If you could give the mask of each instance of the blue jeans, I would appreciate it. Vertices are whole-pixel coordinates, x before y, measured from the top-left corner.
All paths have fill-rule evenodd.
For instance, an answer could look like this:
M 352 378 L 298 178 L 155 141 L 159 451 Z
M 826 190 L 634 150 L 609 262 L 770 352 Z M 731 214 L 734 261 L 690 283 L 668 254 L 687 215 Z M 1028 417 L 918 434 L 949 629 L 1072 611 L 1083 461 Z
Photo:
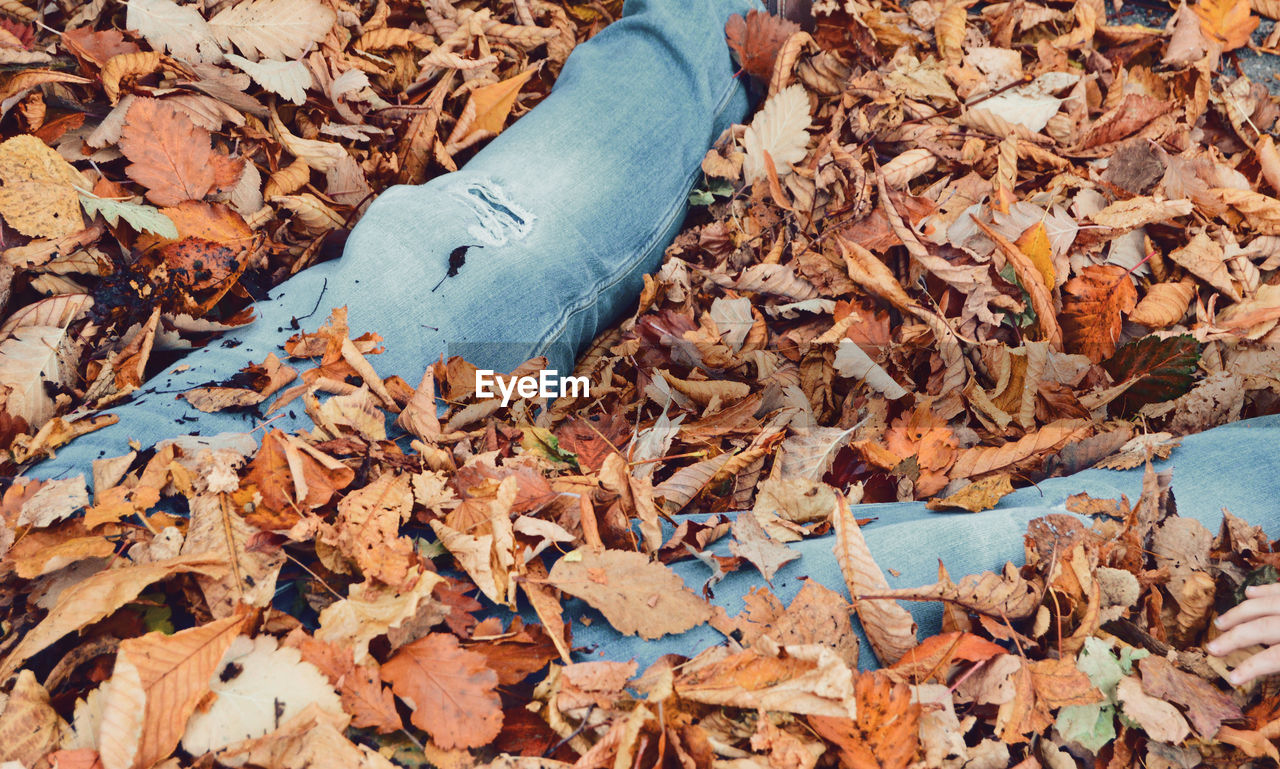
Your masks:
M 146 446 L 184 432 L 182 417 L 197 416 L 202 435 L 251 430 L 256 419 L 232 413 L 199 414 L 174 394 L 228 376 L 249 363 L 260 362 L 291 334 L 294 317 L 307 329 L 317 327 L 331 308 L 346 305 L 352 332 L 375 331 L 385 337 L 387 352 L 371 359 L 381 375 L 398 374 L 413 384 L 439 354 L 460 354 L 485 367 L 506 371 L 532 355 L 548 354 L 551 367 L 568 372 L 577 353 L 632 303 L 683 220 L 686 199 L 706 148 L 725 127 L 744 118 L 748 103 L 723 41 L 723 23 L 730 14 L 750 9 L 754 0 L 628 0 L 625 17 L 574 51 L 549 97 L 480 152 L 464 169 L 419 186 L 394 186 L 375 201 L 352 232 L 342 259 L 310 268 L 276 289 L 258 308 L 260 320 L 186 357 L 176 369 L 156 377 L 133 401 L 116 409 L 120 423 L 75 441 L 33 472 L 42 478 L 89 472 L 92 459 L 125 453 L 130 438 Z M 1091 470 L 1013 493 L 995 510 L 977 514 L 933 513 L 916 503 L 861 506 L 857 516 L 878 519 L 864 529 L 869 546 L 895 588 L 934 582 L 940 558 L 955 578 L 1022 559 L 1022 536 L 1029 519 L 1063 510 L 1066 496 L 1084 489 L 1097 496 L 1139 495 L 1142 473 Z M 1280 481 L 1271 469 L 1280 435 L 1280 418 L 1267 417 L 1222 427 L 1187 439 L 1169 460 L 1179 509 L 1216 530 L 1223 506 L 1276 536 L 1280 527 Z M 589 626 L 574 622 L 574 642 L 612 659 L 636 658 L 643 666 L 667 651 L 691 654 L 722 639 L 709 626 L 651 642 L 620 636 L 599 618 Z M 829 536 L 794 544 L 805 555 L 774 576 L 774 591 L 786 602 L 795 596 L 805 575 L 844 593 Z M 716 601 L 734 615 L 760 575 L 745 568 L 716 585 Z M 919 603 L 912 607 L 923 632 L 937 632 L 940 607 Z M 707 577 L 705 566 L 690 559 L 675 568 L 696 589 Z M 297 407 L 273 425 L 289 431 L 306 425 Z M 450 255 L 465 247 L 464 262 L 449 276 Z M 574 617 L 591 612 L 571 599 Z
M 91 460 L 127 453 L 130 438 L 145 447 L 197 428 L 202 435 L 251 430 L 257 422 L 253 415 L 197 412 L 175 394 L 228 376 L 280 349 L 297 317 L 306 331 L 319 326 L 333 307 L 347 306 L 352 335 L 373 330 L 385 339 L 386 353 L 370 357 L 381 376 L 397 375 L 416 386 L 426 366 L 442 355 L 459 354 L 480 367 L 506 372 L 534 355 L 548 355 L 550 368 L 570 374 L 576 357 L 598 333 L 620 318 L 642 290 L 644 274 L 655 270 L 683 220 L 690 191 L 707 148 L 725 128 L 744 119 L 749 102 L 724 41 L 725 20 L 759 5 L 755 0 L 627 0 L 624 17 L 572 52 L 549 97 L 490 143 L 460 170 L 418 186 L 392 186 L 374 201 L 349 236 L 343 258 L 305 270 L 271 292 L 270 300 L 257 303 L 258 320 L 186 356 L 178 365 L 152 379 L 129 403 L 113 410 L 120 422 L 75 441 L 32 471 L 41 477 L 89 474 Z M 287 431 L 310 426 L 299 403 L 271 425 Z M 450 277 L 451 254 L 464 258 Z

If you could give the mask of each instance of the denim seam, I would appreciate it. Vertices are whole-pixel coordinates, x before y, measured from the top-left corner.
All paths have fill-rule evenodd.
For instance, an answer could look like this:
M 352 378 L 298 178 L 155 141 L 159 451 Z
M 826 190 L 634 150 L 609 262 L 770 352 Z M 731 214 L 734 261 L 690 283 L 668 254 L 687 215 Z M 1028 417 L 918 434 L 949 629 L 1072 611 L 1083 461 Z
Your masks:
M 546 334 L 535 345 L 538 352 L 547 350 L 549 345 L 560 339 L 572 318 L 594 305 L 598 299 L 598 294 L 611 288 L 626 278 L 634 267 L 634 263 L 618 272 L 593 289 L 593 296 L 580 301 L 562 313 L 554 328 Z M 647 239 L 641 253 L 646 254 L 653 249 L 659 237 L 670 228 L 671 224 L 679 213 L 687 210 L 687 193 L 672 208 L 668 215 L 663 218 L 661 227 L 656 228 Z M 714 111 L 713 125 L 718 123 L 734 94 L 735 89 L 741 85 L 736 78 L 731 78 L 728 86 L 720 98 Z M 700 163 L 688 174 L 684 187 L 691 187 L 694 179 L 701 170 Z

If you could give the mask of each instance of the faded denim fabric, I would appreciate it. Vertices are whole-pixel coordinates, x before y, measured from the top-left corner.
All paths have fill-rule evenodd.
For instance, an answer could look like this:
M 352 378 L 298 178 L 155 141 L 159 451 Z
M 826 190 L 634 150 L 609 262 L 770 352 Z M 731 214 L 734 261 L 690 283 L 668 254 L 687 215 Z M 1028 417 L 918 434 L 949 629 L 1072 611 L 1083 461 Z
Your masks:
M 1123 471 L 1092 469 L 1067 477 L 1049 479 L 1007 495 L 995 509 L 978 513 L 933 512 L 920 503 L 867 504 L 854 507 L 856 517 L 877 519 L 862 529 L 869 548 L 893 589 L 936 583 L 940 561 L 954 580 L 981 571 L 999 571 L 1007 561 L 1024 564 L 1023 538 L 1028 521 L 1052 513 L 1066 513 L 1066 497 L 1084 491 L 1095 497 L 1119 499 L 1123 493 L 1134 504 L 1141 493 L 1143 469 Z M 1184 438 L 1167 461 L 1155 463 L 1156 471 L 1172 471 L 1172 490 L 1179 515 L 1198 519 L 1216 535 L 1222 519 L 1222 508 L 1263 529 L 1270 538 L 1280 537 L 1280 485 L 1276 447 L 1280 445 L 1280 414 L 1230 424 Z M 566 614 L 591 617 L 590 626 L 574 621 L 573 644 L 590 649 L 584 659 L 638 660 L 641 671 L 665 653 L 692 654 L 724 640 L 719 632 L 705 625 L 682 634 L 651 641 L 622 636 L 576 598 L 566 603 Z M 787 605 L 798 593 L 806 576 L 847 597 L 842 575 L 834 555 L 834 535 L 789 544 L 803 556 L 783 567 L 773 578 L 772 591 Z M 732 617 L 744 608 L 743 598 L 751 588 L 764 584 L 761 575 L 748 565 L 714 586 L 715 602 Z M 922 638 L 940 632 L 942 609 L 938 603 L 904 603 L 918 623 Z M 690 559 L 672 566 L 693 590 L 698 591 L 711 572 L 703 563 Z M 862 642 L 859 661 L 861 669 L 873 669 L 875 660 L 861 628 L 854 623 Z M 726 539 L 711 548 L 719 555 L 729 555 Z
M 259 321 L 189 355 L 117 410 L 121 423 L 78 440 L 33 470 L 37 477 L 89 474 L 92 459 L 125 453 L 130 438 L 146 446 L 197 427 L 202 435 L 250 430 L 258 420 L 238 413 L 197 413 L 175 394 L 208 382 L 222 381 L 249 363 L 260 362 L 292 333 L 294 318 L 310 331 L 336 306 L 347 305 L 352 333 L 375 331 L 384 337 L 388 352 L 370 358 L 381 375 L 399 374 L 413 385 L 439 354 L 462 354 L 479 365 L 506 371 L 530 356 L 545 353 L 563 374 L 572 370 L 574 357 L 595 335 L 627 310 L 679 227 L 704 151 L 726 126 L 744 119 L 748 103 L 722 38 L 725 18 L 755 6 L 754 0 L 628 0 L 625 17 L 574 51 L 549 97 L 481 151 L 463 170 L 418 186 L 396 186 L 377 198 L 352 233 L 343 258 L 308 269 L 272 292 L 271 300 L 258 303 Z M 878 518 L 863 530 L 871 550 L 895 588 L 934 582 L 939 558 L 955 578 L 1022 560 L 1022 537 L 1029 519 L 1064 509 L 1065 497 L 1076 492 L 1137 500 L 1142 472 L 1092 470 L 1013 493 L 995 510 L 976 514 L 931 512 L 916 503 L 859 506 L 857 516 Z M 1171 468 L 1178 509 L 1217 530 L 1222 506 L 1280 536 L 1280 482 L 1275 469 L 1280 417 L 1265 417 L 1190 436 L 1161 468 Z M 723 639 L 709 626 L 650 642 L 619 635 L 582 603 L 569 598 L 575 645 L 586 648 L 583 659 L 636 659 L 643 667 L 664 653 L 692 654 Z M 787 603 L 808 576 L 844 594 L 831 536 L 793 544 L 804 556 L 776 574 L 772 588 Z M 763 579 L 747 566 L 715 586 L 715 601 L 733 615 L 743 608 L 742 596 Z M 923 633 L 937 632 L 941 611 L 935 604 L 911 604 Z M 691 559 L 674 567 L 695 591 L 708 577 L 706 567 Z M 308 426 L 297 406 L 271 425 L 288 431 Z M 465 261 L 454 276 L 447 277 L 450 254 L 465 246 Z M 873 659 L 864 644 L 863 667 Z
M 374 331 L 384 338 L 387 352 L 370 358 L 380 376 L 399 375 L 414 386 L 437 356 L 459 354 L 480 367 L 506 372 L 530 357 L 545 353 L 552 368 L 569 375 L 579 351 L 630 308 L 682 223 L 690 191 L 707 148 L 725 128 L 744 119 L 749 102 L 723 37 L 726 18 L 761 6 L 754 0 L 627 0 L 624 17 L 573 51 L 548 97 L 485 147 L 461 170 L 420 185 L 390 187 L 372 203 L 348 238 L 343 258 L 307 269 L 272 291 L 270 300 L 257 303 L 259 320 L 193 352 L 146 384 L 129 403 L 112 410 L 121 422 L 73 442 L 30 473 L 42 477 L 90 474 L 92 460 L 127 453 L 130 438 L 145 446 L 195 430 L 204 435 L 252 430 L 260 421 L 248 414 L 200 413 L 176 396 L 194 386 L 223 381 L 248 364 L 260 362 L 294 333 L 294 318 L 305 331 L 318 328 L 333 307 L 347 306 L 352 334 Z M 297 403 L 271 424 L 286 431 L 311 427 Z M 464 263 L 449 277 L 450 256 L 465 246 Z

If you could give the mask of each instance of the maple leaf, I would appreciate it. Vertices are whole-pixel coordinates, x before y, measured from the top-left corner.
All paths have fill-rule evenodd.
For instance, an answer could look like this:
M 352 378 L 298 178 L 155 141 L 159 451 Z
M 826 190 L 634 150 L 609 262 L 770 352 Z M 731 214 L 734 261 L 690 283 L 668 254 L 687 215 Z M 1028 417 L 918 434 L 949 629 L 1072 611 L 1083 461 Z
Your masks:
M 1207 38 L 1218 41 L 1223 47 L 1223 51 L 1231 51 L 1248 44 L 1254 31 L 1260 23 L 1260 19 L 1252 14 L 1250 0 L 1201 0 L 1191 7 L 1200 20 L 1202 30 Z
M 1124 267 L 1103 264 L 1086 266 L 1063 286 L 1063 308 L 1061 323 L 1068 349 L 1083 354 L 1096 364 L 1114 354 L 1123 322 L 1123 314 L 1133 310 L 1137 302 L 1137 292 Z
M 921 706 L 912 702 L 911 687 L 893 681 L 883 672 L 867 672 L 858 675 L 855 685 L 857 708 L 857 719 L 810 715 L 806 720 L 817 733 L 837 746 L 840 751 L 841 764 L 849 769 L 907 769 L 918 757 L 920 749 L 919 725 Z
M 1162 339 L 1154 335 L 1140 338 L 1124 345 L 1110 358 L 1102 363 L 1117 384 L 1132 383 L 1111 405 L 1116 413 L 1130 413 L 1144 405 L 1174 399 L 1188 392 L 1191 388 L 1200 356 L 1200 344 L 1189 333 Z
M 381 677 L 391 685 L 394 692 L 412 708 L 411 722 L 427 732 L 438 745 L 446 750 L 484 746 L 494 739 L 501 730 L 503 719 L 500 699 L 497 692 L 498 674 L 486 666 L 484 656 L 461 648 L 456 637 L 445 633 L 432 633 L 403 647 L 381 667 Z
M 801 30 L 799 25 L 785 18 L 753 9 L 744 17 L 736 13 L 728 19 L 725 26 L 725 32 L 728 45 L 738 59 L 742 70 L 766 82 L 771 79 L 775 61 L 782 47 L 791 35 Z
M 129 106 L 118 147 L 131 162 L 125 170 L 130 177 L 147 188 L 146 198 L 157 205 L 176 205 L 188 200 L 199 200 L 216 188 L 227 175 L 237 178 L 243 161 L 231 159 L 211 148 L 211 137 L 207 130 L 192 123 L 188 117 L 168 102 L 150 98 L 136 97 Z

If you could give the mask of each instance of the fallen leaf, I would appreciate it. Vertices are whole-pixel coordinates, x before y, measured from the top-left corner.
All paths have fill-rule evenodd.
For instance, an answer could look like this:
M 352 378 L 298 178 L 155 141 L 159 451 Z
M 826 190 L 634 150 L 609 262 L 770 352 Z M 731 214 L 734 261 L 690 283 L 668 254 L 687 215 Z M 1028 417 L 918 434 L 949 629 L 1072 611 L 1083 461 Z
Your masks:
M 836 494 L 837 500 L 831 514 L 832 525 L 836 536 L 835 554 L 856 612 L 878 660 L 883 664 L 892 665 L 908 651 L 918 645 L 915 622 L 907 611 L 892 600 L 862 600 L 860 596 L 880 594 L 888 591 L 888 584 L 880 568 L 876 563 L 843 496 Z
M 500 700 L 497 693 L 498 675 L 486 666 L 484 655 L 460 648 L 456 637 L 443 633 L 432 633 L 403 647 L 381 667 L 382 678 L 390 684 L 397 695 L 411 707 L 411 722 L 428 733 L 439 746 L 446 749 L 478 747 L 486 745 L 498 735 L 503 722 Z
M 245 617 L 230 617 L 169 635 L 155 632 L 121 642 L 106 694 L 99 736 L 99 749 L 104 769 L 144 769 L 169 755 L 182 738 L 184 727 L 200 701 L 209 692 L 210 680 L 224 654 L 234 641 L 245 621 Z
M 564 592 L 581 599 L 602 613 L 618 632 L 650 639 L 684 632 L 709 620 L 712 615 L 711 607 L 692 593 L 680 578 L 666 566 L 652 562 L 642 553 L 612 550 L 597 553 L 587 549 L 580 549 L 559 559 L 549 572 L 548 583 Z
M 0 213 L 9 225 L 23 234 L 35 237 L 59 238 L 83 229 L 78 190 L 89 190 L 91 185 L 85 177 L 44 142 L 32 136 L 14 136 L 0 144 Z

